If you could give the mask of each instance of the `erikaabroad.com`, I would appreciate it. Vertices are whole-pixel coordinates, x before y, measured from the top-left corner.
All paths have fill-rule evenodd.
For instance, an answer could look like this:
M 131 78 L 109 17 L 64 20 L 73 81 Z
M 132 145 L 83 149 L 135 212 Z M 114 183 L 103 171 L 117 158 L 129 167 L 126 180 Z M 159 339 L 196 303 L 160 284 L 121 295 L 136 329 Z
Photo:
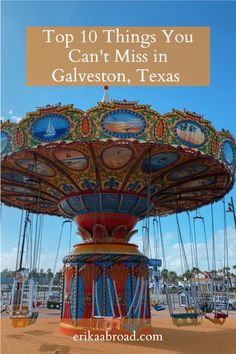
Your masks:
M 144 334 L 136 335 L 136 331 L 135 330 L 130 334 L 110 334 L 107 330 L 104 335 L 104 333 L 99 334 L 91 333 L 90 330 L 89 330 L 84 332 L 84 334 L 76 334 L 72 337 L 75 342 L 82 341 L 121 341 L 152 341 L 163 341 L 163 336 L 160 334 Z

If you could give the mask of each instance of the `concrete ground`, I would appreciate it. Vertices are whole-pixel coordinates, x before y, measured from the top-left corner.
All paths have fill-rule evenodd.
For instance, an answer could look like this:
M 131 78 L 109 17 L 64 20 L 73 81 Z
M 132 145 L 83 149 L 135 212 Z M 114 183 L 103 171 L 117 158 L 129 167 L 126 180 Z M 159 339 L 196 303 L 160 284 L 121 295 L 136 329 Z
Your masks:
M 204 319 L 197 325 L 179 326 L 175 325 L 170 318 L 167 310 L 157 312 L 152 309 L 152 318 L 153 334 L 158 335 L 156 340 L 150 337 L 144 341 L 116 341 L 114 342 L 74 341 L 72 337 L 59 334 L 58 327 L 60 312 L 56 310 L 49 310 L 45 308 L 39 310 L 39 318 L 35 324 L 22 328 L 14 328 L 6 314 L 2 316 L 1 323 L 1 335 L 2 354 L 34 354 L 39 353 L 62 354 L 85 353 L 91 354 L 96 353 L 106 353 L 119 354 L 123 353 L 142 354 L 156 353 L 161 354 L 232 354 L 236 354 L 236 312 L 231 312 L 229 318 L 227 318 L 223 325 L 213 323 Z

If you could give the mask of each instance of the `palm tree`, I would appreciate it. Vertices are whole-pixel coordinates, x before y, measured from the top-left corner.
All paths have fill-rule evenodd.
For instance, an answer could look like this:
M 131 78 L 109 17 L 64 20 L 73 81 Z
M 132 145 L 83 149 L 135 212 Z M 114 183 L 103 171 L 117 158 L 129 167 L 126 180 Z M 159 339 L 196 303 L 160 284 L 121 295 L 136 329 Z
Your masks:
M 210 274 L 212 278 L 216 278 L 217 274 L 217 271 L 216 270 L 212 270 L 211 269 Z
M 231 267 L 235 270 L 236 270 L 236 264 Z M 235 277 L 235 274 L 234 275 Z
M 177 282 L 178 276 L 177 278 L 177 273 L 173 271 L 170 271 L 168 275 L 168 277 L 169 281 L 173 284 L 176 284 Z
M 197 275 L 202 272 L 201 271 L 198 267 L 197 269 L 197 267 L 193 267 L 191 271 L 193 274 Z
M 193 277 L 194 273 L 192 271 L 188 270 L 184 273 L 183 272 L 183 276 L 182 274 L 183 278 L 184 278 L 188 280 L 189 280 Z
M 51 268 L 48 268 L 47 270 L 46 277 L 49 284 L 50 284 L 51 280 L 54 276 L 54 275 L 51 270 Z
M 168 270 L 164 268 L 161 272 L 161 275 L 164 283 L 165 282 L 168 280 L 169 271 Z
M 60 285 L 61 280 L 62 276 L 62 270 L 61 270 L 55 274 L 54 286 L 55 285 Z
M 179 275 L 178 278 L 179 281 L 184 281 L 184 277 L 183 274 L 181 275 Z
M 30 272 L 30 276 L 36 281 L 39 281 L 40 277 L 38 271 L 37 273 L 36 269 L 34 269 Z
M 230 267 L 223 267 L 223 271 L 225 275 L 229 276 L 230 275 L 229 270 L 230 272 Z

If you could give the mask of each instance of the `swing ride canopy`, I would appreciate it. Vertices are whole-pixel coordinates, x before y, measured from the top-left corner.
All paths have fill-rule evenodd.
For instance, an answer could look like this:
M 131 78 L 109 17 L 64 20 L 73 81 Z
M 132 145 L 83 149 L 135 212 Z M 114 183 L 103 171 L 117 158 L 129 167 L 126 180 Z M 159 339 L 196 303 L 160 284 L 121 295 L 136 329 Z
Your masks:
M 113 241 L 127 242 L 132 234 L 132 229 L 138 220 L 151 215 L 164 215 L 194 209 L 221 199 L 233 187 L 236 156 L 234 139 L 228 131 L 217 132 L 208 121 L 194 112 L 176 110 L 162 115 L 152 109 L 147 105 L 141 105 L 136 102 L 110 100 L 110 102 L 102 102 L 85 112 L 70 105 L 63 106 L 59 104 L 46 106 L 29 113 L 17 124 L 8 121 L 3 123 L 1 131 L 2 151 L 2 200 L 4 204 L 36 212 L 73 218 L 79 226 L 79 231 L 85 241 L 90 241 L 92 237 L 103 238 L 104 232 Z

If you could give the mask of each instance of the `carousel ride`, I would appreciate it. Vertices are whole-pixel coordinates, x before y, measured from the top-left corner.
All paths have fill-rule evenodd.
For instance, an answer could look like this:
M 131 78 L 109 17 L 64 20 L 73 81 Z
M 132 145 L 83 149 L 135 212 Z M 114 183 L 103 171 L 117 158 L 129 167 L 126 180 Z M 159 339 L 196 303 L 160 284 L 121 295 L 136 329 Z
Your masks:
M 32 213 L 62 216 L 75 221 L 78 227 L 78 233 L 84 242 L 75 245 L 69 255 L 64 258 L 64 266 L 62 282 L 62 303 L 60 329 L 65 334 L 77 333 L 87 328 L 95 331 L 144 329 L 150 325 L 150 309 L 148 257 L 141 253 L 136 245 L 129 242 L 136 231 L 135 226 L 139 220 L 144 220 L 144 228 L 148 229 L 150 216 L 160 216 L 192 210 L 219 200 L 232 189 L 234 183 L 235 161 L 235 141 L 228 131 L 217 132 L 210 123 L 194 112 L 174 110 L 163 115 L 151 109 L 149 105 L 142 105 L 137 102 L 110 100 L 106 94 L 103 102 L 85 112 L 70 105 L 47 105 L 27 114 L 18 124 L 4 122 L 1 129 L 2 145 L 2 182 L 1 191 L 4 205 L 20 208 Z M 15 306 L 19 306 L 16 298 Z

